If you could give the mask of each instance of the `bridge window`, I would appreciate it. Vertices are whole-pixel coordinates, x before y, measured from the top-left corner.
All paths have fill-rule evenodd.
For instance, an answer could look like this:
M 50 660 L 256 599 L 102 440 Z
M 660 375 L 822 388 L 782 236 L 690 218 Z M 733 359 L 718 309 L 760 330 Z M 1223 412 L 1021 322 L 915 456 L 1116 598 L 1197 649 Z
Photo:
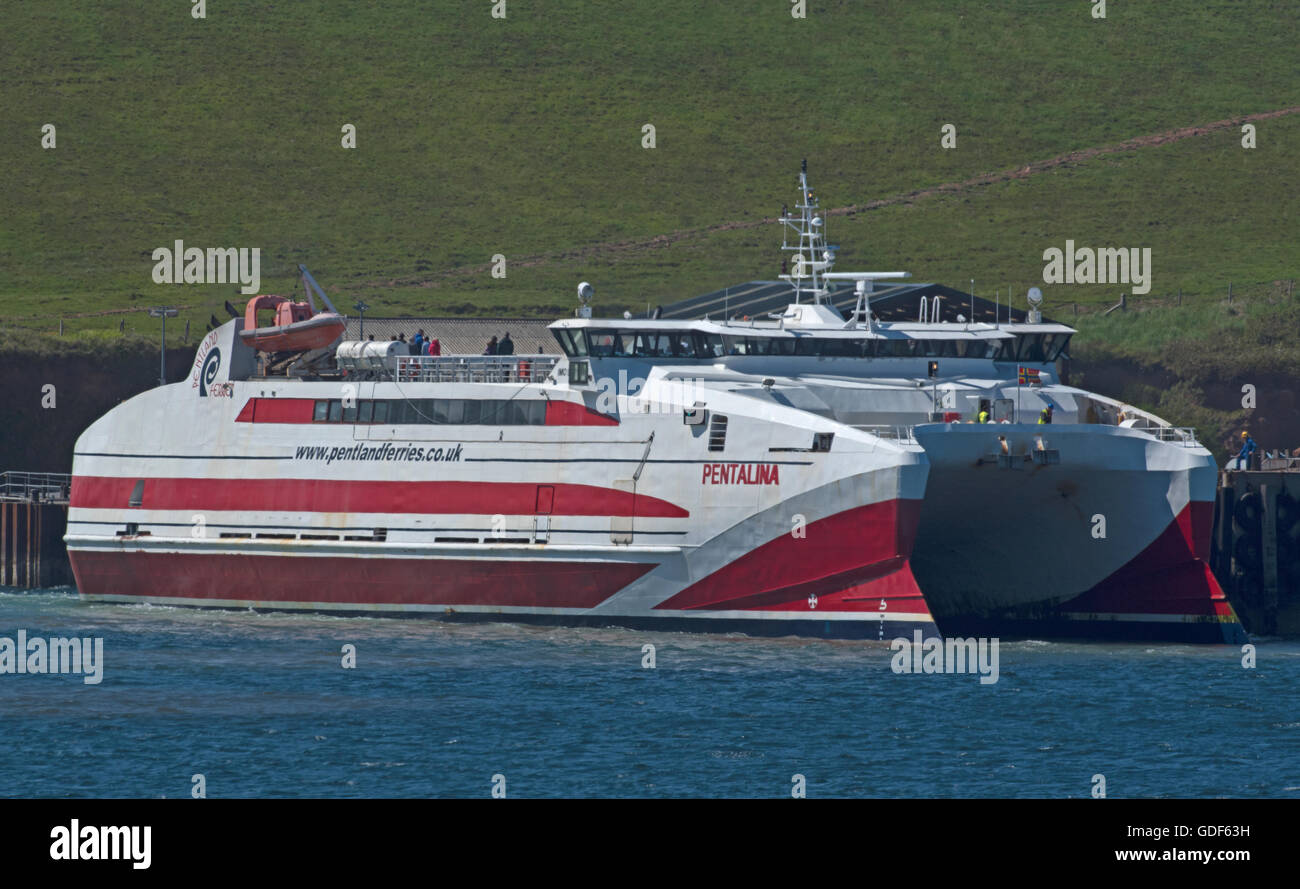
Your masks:
M 1020 334 L 1019 339 L 1019 346 L 1017 354 L 1017 360 L 1027 362 L 1040 363 L 1045 361 L 1043 334 Z
M 1072 335 L 1068 333 L 1047 334 L 1044 348 L 1047 362 L 1054 362 L 1060 358 L 1068 346 L 1071 336 Z
M 697 332 L 693 332 L 696 358 L 711 358 L 722 357 L 725 353 L 725 348 L 722 336 L 718 334 Z

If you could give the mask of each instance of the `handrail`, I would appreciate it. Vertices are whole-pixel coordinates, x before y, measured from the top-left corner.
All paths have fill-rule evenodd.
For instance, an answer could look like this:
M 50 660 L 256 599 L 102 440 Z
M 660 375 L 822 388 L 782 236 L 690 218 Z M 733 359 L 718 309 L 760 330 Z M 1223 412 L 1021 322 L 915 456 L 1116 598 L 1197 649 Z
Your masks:
M 395 369 L 397 382 L 476 382 L 517 383 L 542 382 L 547 378 L 560 359 L 553 355 L 521 355 L 508 356 L 397 356 Z
M 916 442 L 913 433 L 914 427 L 910 425 L 852 425 L 851 428 L 871 434 L 878 438 L 906 442 Z
M 19 471 L 7 471 L 0 474 L 0 501 L 15 502 L 35 502 L 68 503 L 71 482 L 71 475 L 67 473 L 43 473 Z

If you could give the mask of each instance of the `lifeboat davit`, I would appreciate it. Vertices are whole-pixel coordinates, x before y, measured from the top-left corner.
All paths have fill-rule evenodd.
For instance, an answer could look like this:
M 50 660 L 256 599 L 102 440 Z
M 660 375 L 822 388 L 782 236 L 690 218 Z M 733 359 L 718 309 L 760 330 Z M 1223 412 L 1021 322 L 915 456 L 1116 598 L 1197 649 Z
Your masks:
M 313 313 L 312 307 L 306 302 L 294 302 L 285 297 L 274 295 L 258 295 L 249 301 L 246 308 L 244 328 L 240 332 L 240 337 L 246 345 L 263 352 L 309 351 L 329 346 L 343 334 L 346 328 L 346 319 L 341 315 L 330 312 Z M 274 326 L 257 327 L 257 314 L 260 309 L 275 309 Z

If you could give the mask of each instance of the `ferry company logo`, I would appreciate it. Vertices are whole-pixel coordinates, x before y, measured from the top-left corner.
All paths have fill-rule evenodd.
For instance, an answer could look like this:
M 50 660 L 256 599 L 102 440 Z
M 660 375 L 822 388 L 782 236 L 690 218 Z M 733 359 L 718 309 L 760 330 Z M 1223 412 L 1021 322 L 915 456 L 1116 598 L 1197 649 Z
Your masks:
M 199 395 L 204 398 L 208 393 L 208 387 L 214 383 L 219 372 L 221 361 L 221 353 L 219 347 L 213 347 L 205 358 L 200 373 Z
M 217 388 L 214 384 L 220 372 L 222 356 L 220 348 L 216 345 L 222 328 L 218 328 L 209 332 L 197 351 L 191 373 L 191 387 L 197 389 L 201 398 L 215 393 L 209 390 Z
M 702 484 L 721 485 L 779 485 L 779 467 L 773 464 L 708 463 L 703 465 Z

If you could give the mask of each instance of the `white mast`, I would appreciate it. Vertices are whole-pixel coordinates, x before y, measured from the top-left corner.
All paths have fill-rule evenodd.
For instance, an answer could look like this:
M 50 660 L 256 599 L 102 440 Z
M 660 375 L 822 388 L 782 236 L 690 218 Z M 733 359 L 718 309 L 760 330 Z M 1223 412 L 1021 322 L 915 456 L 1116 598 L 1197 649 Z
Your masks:
M 808 183 L 806 158 L 801 164 L 800 183 L 800 198 L 795 208 L 800 212 L 797 217 L 783 211 L 780 221 L 786 228 L 782 249 L 794 253 L 789 273 L 778 276 L 794 286 L 794 304 L 799 304 L 803 295 L 809 296 L 814 305 L 819 305 L 830 292 L 827 282 L 840 280 L 857 282 L 859 303 L 846 326 L 855 324 L 860 309 L 868 317 L 870 285 L 865 282 L 883 279 L 912 277 L 908 272 L 832 272 L 836 257 L 836 246 L 825 244 L 825 220 L 819 213 L 819 200 Z M 790 232 L 798 233 L 798 244 L 790 243 Z

